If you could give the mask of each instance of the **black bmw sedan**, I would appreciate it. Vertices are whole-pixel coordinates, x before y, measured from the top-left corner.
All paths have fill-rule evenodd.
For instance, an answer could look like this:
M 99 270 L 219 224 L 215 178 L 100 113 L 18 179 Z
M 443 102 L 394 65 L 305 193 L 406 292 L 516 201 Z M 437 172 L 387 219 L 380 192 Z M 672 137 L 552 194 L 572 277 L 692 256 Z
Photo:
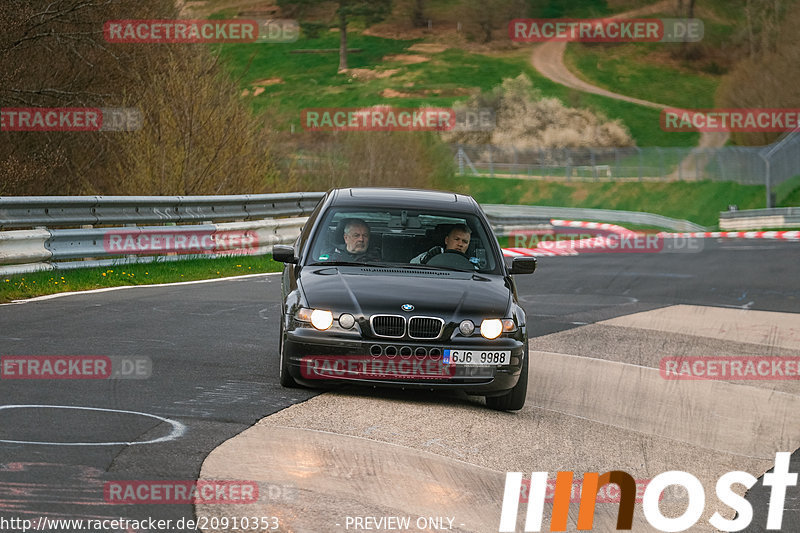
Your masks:
M 280 383 L 286 387 L 304 386 L 317 387 L 341 383 L 394 387 L 462 390 L 469 394 L 485 396 L 488 407 L 503 410 L 519 410 L 524 404 L 527 390 L 528 352 L 525 312 L 518 303 L 513 275 L 533 272 L 537 263 L 533 257 L 515 257 L 509 268 L 504 262 L 502 252 L 483 211 L 472 197 L 447 192 L 382 188 L 331 189 L 314 209 L 294 246 L 275 245 L 272 257 L 285 263 L 282 279 L 283 312 L 280 328 Z

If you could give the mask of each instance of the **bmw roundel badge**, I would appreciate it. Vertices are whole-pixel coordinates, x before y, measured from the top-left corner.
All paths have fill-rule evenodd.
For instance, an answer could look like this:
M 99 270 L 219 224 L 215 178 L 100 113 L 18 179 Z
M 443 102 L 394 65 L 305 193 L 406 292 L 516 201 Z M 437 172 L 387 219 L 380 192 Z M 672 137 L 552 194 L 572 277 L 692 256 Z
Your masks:
M 415 308 L 413 305 L 409 304 L 404 304 L 401 306 L 402 310 L 409 312 L 414 310 Z

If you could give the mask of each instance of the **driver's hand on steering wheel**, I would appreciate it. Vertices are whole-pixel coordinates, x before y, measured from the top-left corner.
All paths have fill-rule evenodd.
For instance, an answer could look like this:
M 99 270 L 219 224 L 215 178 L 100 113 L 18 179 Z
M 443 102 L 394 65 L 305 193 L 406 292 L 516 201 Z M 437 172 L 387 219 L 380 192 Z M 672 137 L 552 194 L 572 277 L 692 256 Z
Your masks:
M 442 252 L 442 248 L 438 246 L 434 246 L 423 255 L 420 259 L 420 264 L 426 264 L 429 260 Z

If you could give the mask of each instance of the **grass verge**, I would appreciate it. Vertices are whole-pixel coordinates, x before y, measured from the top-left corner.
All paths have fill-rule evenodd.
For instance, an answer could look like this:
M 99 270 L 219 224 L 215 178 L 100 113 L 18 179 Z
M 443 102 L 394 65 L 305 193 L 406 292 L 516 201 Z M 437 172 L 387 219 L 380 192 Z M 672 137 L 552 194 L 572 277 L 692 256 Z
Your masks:
M 776 205 L 779 207 L 783 207 L 800 206 L 800 175 L 799 175 L 785 181 L 776 187 L 775 186 Z
M 144 285 L 219 278 L 239 275 L 282 271 L 283 263 L 274 261 L 270 255 L 260 256 L 230 257 L 214 259 L 194 259 L 178 261 L 132 264 L 109 267 L 50 271 L 22 274 L 0 276 L 0 304 L 14 300 L 65 292 L 87 290 L 110 287 Z
M 719 220 L 719 212 L 727 210 L 728 204 L 736 204 L 741 209 L 755 209 L 764 207 L 765 197 L 765 187 L 727 182 L 702 181 L 698 182 L 604 182 L 598 183 L 588 182 L 572 183 L 538 180 L 497 179 L 477 177 L 456 176 L 448 188 L 471 195 L 481 204 L 509 204 L 591 208 L 648 212 L 678 219 L 686 219 L 704 226 L 717 227 Z

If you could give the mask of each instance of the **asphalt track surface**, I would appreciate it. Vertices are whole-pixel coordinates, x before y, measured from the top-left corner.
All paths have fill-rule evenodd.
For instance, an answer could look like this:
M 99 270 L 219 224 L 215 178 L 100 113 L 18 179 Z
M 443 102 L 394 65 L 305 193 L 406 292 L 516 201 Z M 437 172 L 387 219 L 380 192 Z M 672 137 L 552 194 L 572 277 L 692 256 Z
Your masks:
M 800 248 L 797 243 L 707 239 L 703 252 L 688 254 L 603 254 L 542 258 L 534 276 L 517 276 L 519 294 L 528 314 L 531 349 L 537 353 L 527 407 L 516 414 L 489 412 L 478 397 L 356 389 L 327 393 L 279 387 L 277 379 L 277 339 L 280 292 L 279 275 L 263 275 L 222 281 L 88 293 L 0 306 L 0 355 L 95 355 L 148 357 L 153 363 L 150 379 L 68 380 L 1 380 L 1 406 L 0 430 L 0 518 L 83 517 L 180 519 L 198 516 L 281 516 L 281 531 L 345 531 L 345 516 L 454 516 L 453 531 L 497 531 L 505 471 L 590 471 L 625 470 L 640 479 L 673 469 L 697 474 L 712 502 L 714 481 L 724 472 L 742 469 L 759 477 L 771 466 L 775 451 L 795 451 L 800 445 L 800 390 L 793 381 L 747 382 L 701 382 L 704 388 L 660 397 L 652 373 L 662 355 L 800 355 Z M 193 480 L 202 478 L 257 480 L 261 494 L 258 506 L 116 505 L 104 503 L 103 483 L 124 480 Z M 768 495 L 760 481 L 748 495 L 756 514 L 748 531 L 764 531 Z M 789 487 L 782 531 L 800 529 L 799 488 Z M 613 529 L 611 504 L 600 504 L 595 530 Z M 388 479 L 375 474 L 386 460 L 394 464 Z M 706 515 L 691 531 L 711 531 Z M 679 406 L 653 405 L 677 394 Z M 800 471 L 800 458 L 793 454 L 790 471 Z M 638 512 L 633 531 L 647 530 Z M 326 458 L 313 469 L 302 460 Z M 680 509 L 680 497 L 664 504 Z

